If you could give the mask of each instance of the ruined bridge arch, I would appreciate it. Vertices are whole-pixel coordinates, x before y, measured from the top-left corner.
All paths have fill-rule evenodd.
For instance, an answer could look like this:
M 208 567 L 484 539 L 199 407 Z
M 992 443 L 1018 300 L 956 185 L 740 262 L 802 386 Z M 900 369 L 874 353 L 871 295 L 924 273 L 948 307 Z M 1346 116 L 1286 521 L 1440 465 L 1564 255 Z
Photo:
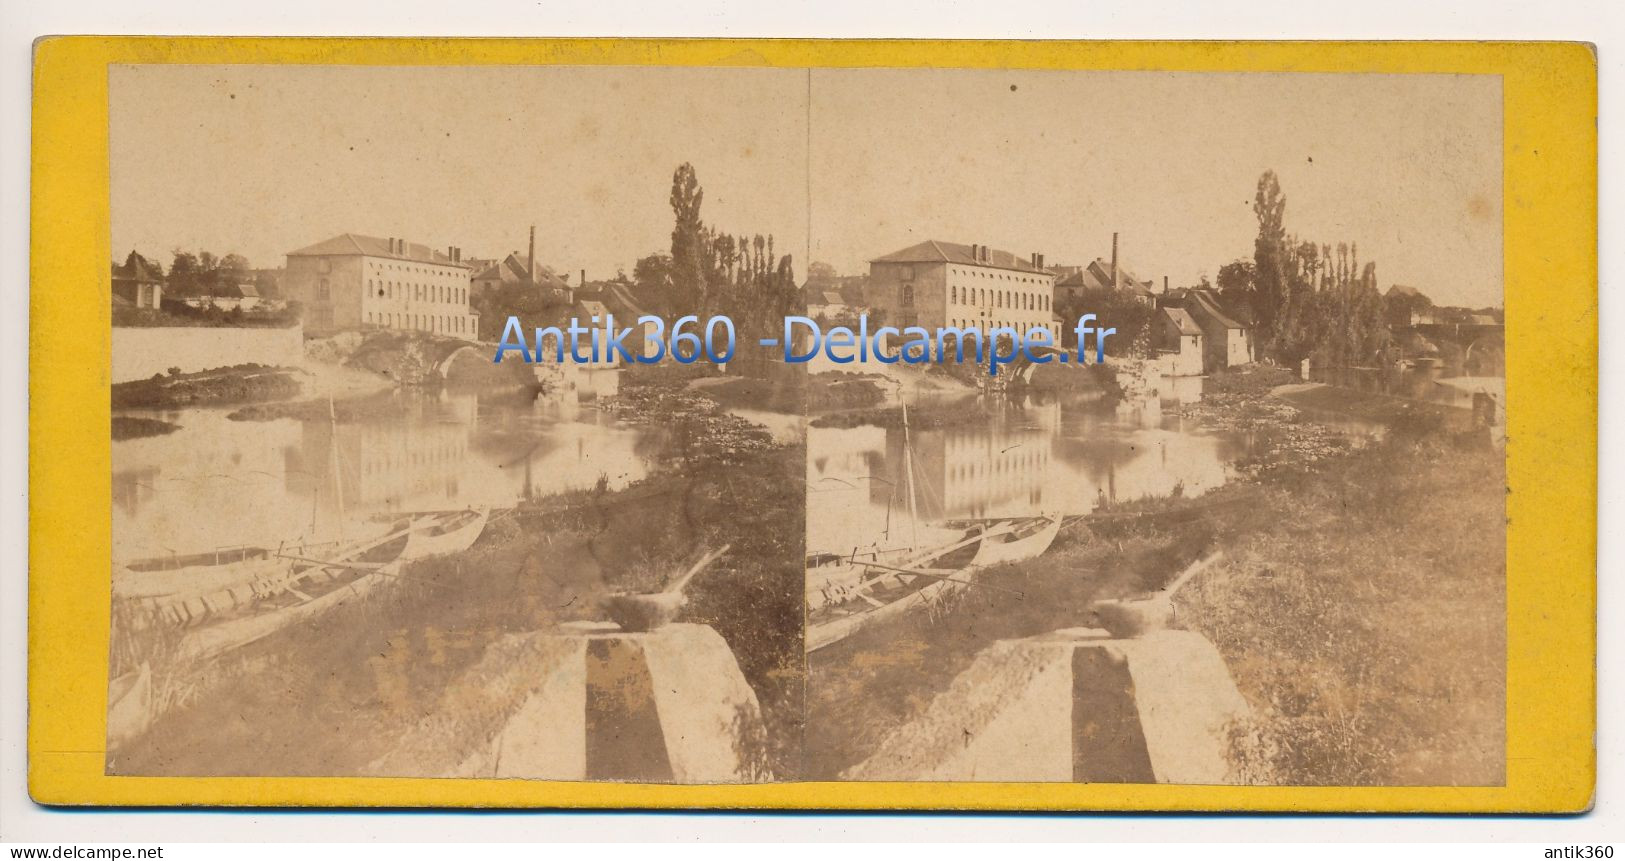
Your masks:
M 1030 383 L 1033 372 L 1040 365 L 1027 357 L 1029 353 L 1052 357 L 1044 364 L 1072 362 L 1075 357 L 1069 349 L 1053 346 L 1031 347 L 1024 351 L 1010 364 L 1001 366 L 1000 374 L 1011 374 L 1025 384 Z

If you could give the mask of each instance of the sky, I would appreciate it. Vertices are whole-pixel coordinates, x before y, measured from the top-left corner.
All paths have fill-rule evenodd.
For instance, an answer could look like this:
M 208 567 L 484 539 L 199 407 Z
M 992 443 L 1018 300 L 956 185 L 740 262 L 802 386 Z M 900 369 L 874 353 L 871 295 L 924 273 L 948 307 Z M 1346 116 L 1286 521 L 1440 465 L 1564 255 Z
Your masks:
M 1259 174 L 1274 169 L 1285 193 L 1287 230 L 1317 243 L 1357 242 L 1361 261 L 1376 261 L 1379 286 L 1416 285 L 1440 304 L 1497 305 L 1501 303 L 1501 91 L 1494 76 L 1269 74 L 960 70 L 560 67 L 119 66 L 111 71 L 113 252 L 119 259 L 132 248 L 167 262 L 171 248 L 243 253 L 257 266 L 281 265 L 284 253 L 343 232 L 393 236 L 486 258 L 525 249 L 529 225 L 537 226 L 537 258 L 561 271 L 605 278 L 670 245 L 670 174 L 682 161 L 693 163 L 705 192 L 703 217 L 730 233 L 774 233 L 778 251 L 858 274 L 868 260 L 926 239 L 985 244 L 1063 265 L 1107 256 L 1117 231 L 1122 260 L 1141 277 L 1184 287 L 1251 253 L 1257 223 L 1250 207 Z

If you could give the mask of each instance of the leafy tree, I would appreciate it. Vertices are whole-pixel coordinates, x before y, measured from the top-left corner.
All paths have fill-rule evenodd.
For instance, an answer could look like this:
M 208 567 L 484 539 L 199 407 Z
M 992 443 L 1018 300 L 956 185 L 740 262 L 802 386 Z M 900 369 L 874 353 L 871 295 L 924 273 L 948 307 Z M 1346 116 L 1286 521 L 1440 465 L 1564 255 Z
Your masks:
M 1384 299 L 1384 313 L 1391 325 L 1409 325 L 1413 315 L 1428 312 L 1434 309 L 1434 304 L 1430 298 L 1420 292 L 1410 293 L 1393 289 Z
M 1217 288 L 1220 300 L 1227 309 L 1240 314 L 1250 323 L 1256 320 L 1257 315 L 1253 305 L 1255 288 L 1254 281 L 1255 262 L 1250 260 L 1238 259 L 1219 268 Z
M 220 259 L 218 266 L 219 270 L 232 273 L 237 277 L 244 277 L 251 268 L 250 261 L 240 254 L 233 252 Z
M 809 264 L 807 271 L 807 282 L 812 283 L 826 283 L 834 281 L 838 277 L 838 273 L 833 265 L 822 261 L 815 261 Z
M 1278 350 L 1278 322 L 1285 313 L 1291 297 L 1292 287 L 1288 280 L 1284 220 L 1286 201 L 1274 171 L 1266 171 L 1259 179 L 1255 195 L 1254 211 L 1259 223 L 1259 232 L 1255 240 L 1253 285 L 1255 321 L 1260 341 Z
M 175 248 L 166 290 L 179 298 L 199 295 L 199 280 L 201 269 L 197 255 Z
M 705 262 L 705 229 L 701 217 L 703 193 L 692 165 L 685 162 L 677 168 L 674 174 L 670 200 L 675 217 L 671 246 L 672 282 L 679 299 L 696 314 L 703 315 L 710 310 L 709 286 L 706 281 Z

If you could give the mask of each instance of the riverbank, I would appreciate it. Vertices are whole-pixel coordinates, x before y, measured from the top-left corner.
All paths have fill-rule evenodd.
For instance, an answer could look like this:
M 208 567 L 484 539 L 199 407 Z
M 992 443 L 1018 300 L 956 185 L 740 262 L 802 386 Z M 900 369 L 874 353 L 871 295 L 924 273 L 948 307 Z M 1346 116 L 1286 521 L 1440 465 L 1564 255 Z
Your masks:
M 256 364 L 242 364 L 191 373 L 176 372 L 147 379 L 113 384 L 111 388 L 112 409 L 172 409 L 281 400 L 297 396 L 302 391 L 299 370 L 291 367 L 273 367 Z
M 1267 438 L 1232 482 L 1197 499 L 1145 500 L 1066 529 L 1044 557 L 981 575 L 1002 589 L 966 588 L 938 612 L 911 616 L 883 630 L 867 631 L 810 657 L 808 736 L 809 777 L 832 778 L 863 761 L 891 729 L 915 718 L 984 649 L 995 642 L 1084 624 L 1089 601 L 1155 590 L 1197 556 L 1223 549 L 1226 560 L 1192 582 L 1179 596 L 1179 626 L 1203 632 L 1219 649 L 1254 713 L 1233 735 L 1234 779 L 1263 784 L 1494 784 L 1504 775 L 1504 472 L 1501 458 L 1486 442 L 1417 420 L 1398 421 L 1384 437 L 1356 447 L 1270 394 L 1283 380 L 1275 370 L 1259 368 L 1209 378 L 1209 393 L 1187 413 L 1208 426 L 1249 430 Z M 1125 512 L 1176 513 L 1197 510 L 1196 516 L 1122 516 Z
M 113 416 L 111 420 L 111 437 L 114 442 L 165 435 L 179 430 L 180 426 L 171 422 L 143 417 Z
M 600 600 L 611 592 L 657 590 L 701 553 L 728 544 L 731 551 L 691 582 L 679 621 L 708 623 L 728 642 L 761 706 L 764 731 L 746 734 L 740 751 L 757 775 L 793 776 L 798 772 L 802 713 L 801 578 L 803 448 L 775 443 L 766 431 L 725 412 L 714 400 L 686 389 L 686 381 L 629 374 L 611 408 L 655 432 L 640 455 L 654 465 L 652 474 L 618 489 L 600 487 L 553 494 L 495 513 L 480 540 L 465 553 L 411 562 L 366 595 L 222 658 L 195 675 L 161 682 L 165 690 L 185 690 L 186 700 L 109 759 L 109 773 L 183 775 L 448 775 L 471 755 L 533 691 L 536 680 L 491 673 L 513 649 L 564 622 L 606 619 Z M 252 417 L 328 416 L 326 400 L 267 405 Z M 396 393 L 334 403 L 341 427 L 358 411 L 374 416 Z

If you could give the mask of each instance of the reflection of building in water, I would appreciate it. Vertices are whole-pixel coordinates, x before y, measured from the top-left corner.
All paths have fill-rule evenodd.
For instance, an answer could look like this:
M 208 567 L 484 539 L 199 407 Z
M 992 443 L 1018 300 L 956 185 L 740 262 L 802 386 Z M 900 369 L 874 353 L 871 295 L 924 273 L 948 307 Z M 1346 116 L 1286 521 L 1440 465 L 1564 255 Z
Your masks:
M 1040 511 L 1043 503 L 1043 491 L 1052 451 L 1052 433 L 1037 426 L 916 431 L 910 435 L 913 449 L 913 476 L 917 489 L 915 500 L 921 519 L 992 516 Z M 909 504 L 903 430 L 890 428 L 886 434 L 888 479 L 893 484 L 871 483 L 871 501 L 905 509 Z
M 340 515 L 339 498 L 342 493 L 342 513 L 352 516 L 363 511 L 455 507 L 460 499 L 459 485 L 468 457 L 469 425 L 454 421 L 350 424 L 335 427 L 329 421 L 313 420 L 302 422 L 302 444 L 289 454 L 288 488 L 306 497 L 314 492 L 316 509 L 322 516 Z
M 847 484 L 873 474 L 883 474 L 885 470 L 884 460 L 887 449 L 887 430 L 876 426 L 864 426 L 850 429 L 820 429 L 818 433 L 809 434 L 807 445 L 807 480 L 811 489 L 830 493 L 836 478 Z
M 1158 393 L 1164 404 L 1172 404 L 1185 405 L 1200 402 L 1205 378 L 1193 376 L 1172 376 L 1164 375 L 1158 387 Z

